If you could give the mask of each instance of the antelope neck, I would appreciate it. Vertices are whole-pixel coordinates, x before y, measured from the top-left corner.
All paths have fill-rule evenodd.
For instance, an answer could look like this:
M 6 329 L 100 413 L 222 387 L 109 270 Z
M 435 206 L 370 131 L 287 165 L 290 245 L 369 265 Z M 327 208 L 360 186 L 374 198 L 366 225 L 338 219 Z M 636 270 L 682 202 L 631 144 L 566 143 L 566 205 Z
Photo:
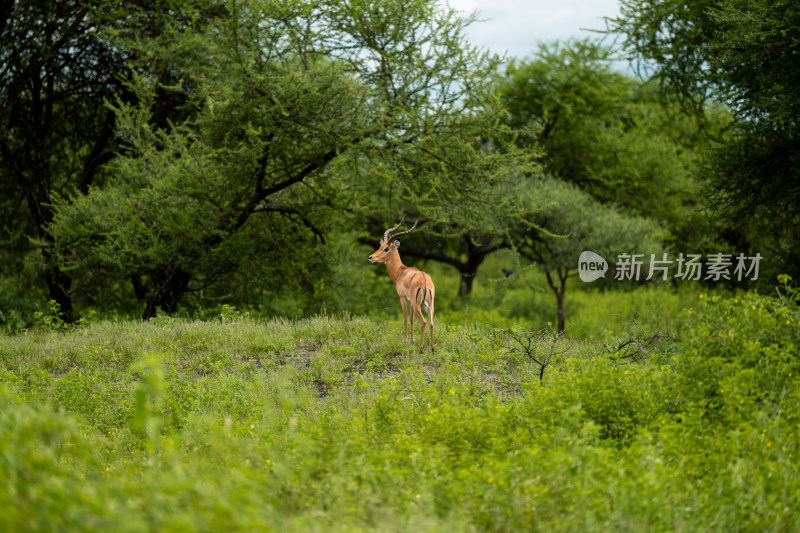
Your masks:
M 387 269 L 389 275 L 391 280 L 396 283 L 398 277 L 401 271 L 406 268 L 402 263 L 399 254 L 395 249 L 389 255 L 385 262 Z

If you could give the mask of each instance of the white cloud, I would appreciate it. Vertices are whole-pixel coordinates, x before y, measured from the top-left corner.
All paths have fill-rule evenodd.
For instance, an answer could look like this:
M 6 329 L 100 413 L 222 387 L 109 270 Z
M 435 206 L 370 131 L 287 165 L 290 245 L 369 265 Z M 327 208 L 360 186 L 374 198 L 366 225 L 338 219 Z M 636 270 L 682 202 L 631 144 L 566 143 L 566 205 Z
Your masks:
M 472 43 L 500 54 L 505 53 L 514 57 L 525 57 L 535 50 L 537 43 L 552 41 L 558 39 L 581 38 L 599 36 L 589 30 L 601 30 L 605 28 L 603 17 L 613 17 L 619 13 L 618 0 L 447 0 L 448 4 L 455 9 L 469 13 L 478 10 L 480 19 L 487 19 L 472 25 L 467 32 Z

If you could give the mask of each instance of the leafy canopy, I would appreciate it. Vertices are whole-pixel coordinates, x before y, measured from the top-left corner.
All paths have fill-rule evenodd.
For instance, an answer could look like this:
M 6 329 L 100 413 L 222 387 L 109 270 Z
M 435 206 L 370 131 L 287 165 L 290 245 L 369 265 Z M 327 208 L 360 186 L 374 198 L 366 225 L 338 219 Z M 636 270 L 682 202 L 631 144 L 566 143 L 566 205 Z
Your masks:
M 796 273 L 798 264 L 797 245 L 800 240 L 797 230 L 800 200 L 798 149 L 800 145 L 800 65 L 796 60 L 800 46 L 800 4 L 786 0 L 726 0 L 685 3 L 674 0 L 623 0 L 619 17 L 608 20 L 608 31 L 623 35 L 623 48 L 655 79 L 681 96 L 686 106 L 702 117 L 709 101 L 721 102 L 731 111 L 732 120 L 730 136 L 722 138 L 701 172 L 712 183 L 707 193 L 714 196 L 720 213 L 727 216 L 733 226 L 746 220 L 762 235 L 755 243 L 772 249 L 778 260 L 772 266 Z
M 482 187 L 496 179 L 494 169 L 503 164 L 503 155 L 484 149 L 478 136 L 498 122 L 487 88 L 497 60 L 466 44 L 462 30 L 470 21 L 432 1 L 367 3 L 354 1 L 308 2 L 271 2 L 255 0 L 231 3 L 228 15 L 192 41 L 200 46 L 184 106 L 188 117 L 184 122 L 159 124 L 153 114 L 162 92 L 185 92 L 182 77 L 165 81 L 144 74 L 133 79 L 131 87 L 138 97 L 134 103 L 118 101 L 113 105 L 128 151 L 114 163 L 114 180 L 82 197 L 62 200 L 53 226 L 67 269 L 81 272 L 86 283 L 130 277 L 141 279 L 148 297 L 144 317 L 152 317 L 158 307 L 171 313 L 187 291 L 201 289 L 255 264 L 256 255 L 278 276 L 273 281 L 278 287 L 312 268 L 320 255 L 314 244 L 331 226 L 330 213 L 348 208 L 354 188 L 360 190 L 358 199 L 375 195 L 340 161 L 382 169 L 384 182 L 396 183 L 422 206 L 440 205 L 453 194 L 476 198 Z
M 666 226 L 674 239 L 683 242 L 700 240 L 706 235 L 698 212 L 705 205 L 698 197 L 700 183 L 693 171 L 707 146 L 698 132 L 698 122 L 685 114 L 652 84 L 640 82 L 615 70 L 612 49 L 591 40 L 542 44 L 530 59 L 512 63 L 499 84 L 499 96 L 508 109 L 508 125 L 520 134 L 516 140 L 523 147 L 541 145 L 543 149 L 542 164 L 545 171 L 553 176 L 577 185 L 601 202 L 614 205 L 630 214 L 651 218 Z

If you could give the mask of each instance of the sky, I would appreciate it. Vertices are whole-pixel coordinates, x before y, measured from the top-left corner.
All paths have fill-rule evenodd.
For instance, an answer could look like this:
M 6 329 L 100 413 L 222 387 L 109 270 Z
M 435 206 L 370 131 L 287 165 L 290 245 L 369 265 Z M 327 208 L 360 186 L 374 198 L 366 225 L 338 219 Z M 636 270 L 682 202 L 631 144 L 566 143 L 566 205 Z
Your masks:
M 448 4 L 455 9 L 468 13 L 478 10 L 482 22 L 475 22 L 467 31 L 471 43 L 499 54 L 506 54 L 511 57 L 522 58 L 530 55 L 536 48 L 538 42 L 599 36 L 588 29 L 601 30 L 605 28 L 603 16 L 615 17 L 619 12 L 618 0 L 447 0 Z

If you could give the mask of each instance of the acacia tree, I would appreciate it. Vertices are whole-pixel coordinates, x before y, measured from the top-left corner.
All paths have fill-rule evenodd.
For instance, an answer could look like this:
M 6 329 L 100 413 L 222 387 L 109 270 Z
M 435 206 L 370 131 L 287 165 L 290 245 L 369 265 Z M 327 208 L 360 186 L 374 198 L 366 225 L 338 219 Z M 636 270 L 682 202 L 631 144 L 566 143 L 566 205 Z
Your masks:
M 368 229 L 381 226 L 392 219 L 386 214 L 397 213 L 409 219 L 419 219 L 422 230 L 408 236 L 408 242 L 403 245 L 404 256 L 439 262 L 454 267 L 460 275 L 458 295 L 466 298 L 471 292 L 478 270 L 488 256 L 496 251 L 512 247 L 508 229 L 522 220 L 530 219 L 535 202 L 531 201 L 530 177 L 541 175 L 541 169 L 535 159 L 536 149 L 533 145 L 522 149 L 507 142 L 511 134 L 507 125 L 495 118 L 483 127 L 480 137 L 474 139 L 476 157 L 458 161 L 455 153 L 445 156 L 455 163 L 453 168 L 462 175 L 479 175 L 481 179 L 465 187 L 441 171 L 444 165 L 440 162 L 423 159 L 400 161 L 405 171 L 414 176 L 442 176 L 451 183 L 442 197 L 423 190 L 415 190 L 413 180 L 408 187 L 403 181 L 385 180 L 370 182 L 371 190 L 379 192 L 367 197 L 360 210 L 367 213 L 364 221 Z M 505 113 L 493 96 L 486 100 L 493 108 Z M 368 246 L 374 246 L 374 237 L 361 237 L 359 241 Z M 390 204 L 370 201 L 390 199 Z
M 684 113 L 653 85 L 644 84 L 613 69 L 612 50 L 590 40 L 543 44 L 530 60 L 513 63 L 499 84 L 500 97 L 509 110 L 508 124 L 519 133 L 517 141 L 521 146 L 540 145 L 544 152 L 541 159 L 544 170 L 553 177 L 575 184 L 601 202 L 622 208 L 628 213 L 652 218 L 665 225 L 678 241 L 696 243 L 708 237 L 708 224 L 702 217 L 703 200 L 700 195 L 701 185 L 693 171 L 707 147 L 700 135 L 698 121 Z
M 0 212 L 4 221 L 2 262 L 0 275 L 14 275 L 23 267 L 25 255 L 31 250 L 30 240 L 37 241 L 41 252 L 43 276 L 49 297 L 57 302 L 68 320 L 72 317 L 72 277 L 59 263 L 55 240 L 50 230 L 55 196 L 75 189 L 83 194 L 101 177 L 103 166 L 116 156 L 118 142 L 114 134 L 116 115 L 102 104 L 109 98 L 130 99 L 123 81 L 130 73 L 139 56 L 127 43 L 134 33 L 137 39 L 161 37 L 166 27 L 179 34 L 196 26 L 219 10 L 213 2 L 185 2 L 178 8 L 170 2 L 124 3 L 99 0 L 90 2 L 70 0 L 17 0 L 0 4 L 0 197 Z M 164 61 L 150 64 L 152 76 L 163 76 Z M 170 116 L 171 106 L 159 109 L 162 121 Z
M 439 262 L 452 266 L 458 271 L 460 278 L 458 296 L 467 297 L 472 291 L 474 279 L 480 267 L 488 256 L 494 252 L 512 247 L 504 231 L 492 232 L 482 229 L 472 229 L 465 231 L 463 225 L 445 225 L 437 222 L 432 229 L 424 219 L 419 226 L 428 230 L 426 235 L 409 235 L 408 240 L 409 244 L 403 244 L 403 256 Z M 374 247 L 375 242 L 374 238 L 363 237 L 358 240 L 366 246 Z M 378 227 L 381 223 L 377 217 L 369 217 L 370 227 Z
M 622 0 L 619 16 L 608 20 L 608 32 L 623 35 L 623 47 L 646 75 L 651 75 L 664 86 L 680 95 L 687 108 L 702 116 L 710 101 L 722 102 L 734 116 L 730 134 L 715 147 L 701 172 L 711 183 L 707 193 L 715 198 L 719 213 L 727 218 L 731 225 L 741 227 L 746 221 L 761 235 L 762 243 L 774 249 L 781 258 L 779 269 L 795 274 L 800 267 L 798 221 L 800 217 L 800 168 L 797 163 L 800 152 L 800 67 L 796 59 L 800 48 L 800 6 L 797 2 L 765 0 L 703 0 L 688 4 L 675 0 Z
M 556 298 L 557 333 L 562 334 L 565 329 L 566 320 L 564 308 L 565 297 L 568 280 L 577 274 L 579 256 L 584 251 L 591 251 L 600 255 L 612 264 L 610 268 L 613 276 L 613 262 L 619 254 L 641 253 L 648 257 L 659 249 L 663 234 L 657 224 L 645 218 L 624 214 L 613 208 L 599 202 L 575 186 L 553 178 L 544 178 L 536 187 L 539 206 L 534 215 L 526 224 L 514 230 L 516 250 L 524 257 L 534 263 L 545 273 L 548 284 Z
M 446 245 L 438 249 L 429 244 L 418 247 L 410 246 L 404 246 L 404 253 L 408 256 L 435 261 L 451 265 L 459 272 L 460 279 L 459 283 L 458 296 L 467 297 L 472 291 L 474 279 L 480 267 L 488 256 L 494 252 L 512 247 L 510 242 L 501 235 L 499 236 L 470 234 L 461 234 L 450 247 Z
M 462 30 L 472 20 L 430 1 L 367 3 L 335 0 L 314 4 L 299 1 L 273 2 L 254 0 L 230 3 L 230 14 L 201 36 L 207 60 L 198 62 L 188 105 L 197 110 L 196 116 L 179 127 L 164 128 L 152 119 L 156 93 L 166 88 L 152 77 L 140 76 L 130 88 L 138 96 L 136 103 L 115 102 L 119 134 L 131 148 L 113 166 L 114 175 L 106 185 L 60 202 L 51 228 L 60 249 L 71 251 L 61 256 L 62 265 L 79 276 L 84 289 L 123 277 L 139 277 L 147 295 L 143 318 L 151 318 L 158 308 L 173 313 L 182 296 L 241 269 L 245 259 L 262 253 L 264 262 L 288 266 L 273 269 L 281 282 L 297 276 L 288 265 L 303 264 L 322 252 L 312 244 L 329 225 L 330 208 L 347 201 L 351 190 L 359 186 L 357 173 L 334 172 L 336 160 L 384 162 L 384 179 L 398 181 L 425 206 L 435 205 L 454 190 L 470 196 L 495 178 L 492 171 L 503 159 L 472 141 L 497 120 L 479 98 L 497 61 L 466 44 Z

